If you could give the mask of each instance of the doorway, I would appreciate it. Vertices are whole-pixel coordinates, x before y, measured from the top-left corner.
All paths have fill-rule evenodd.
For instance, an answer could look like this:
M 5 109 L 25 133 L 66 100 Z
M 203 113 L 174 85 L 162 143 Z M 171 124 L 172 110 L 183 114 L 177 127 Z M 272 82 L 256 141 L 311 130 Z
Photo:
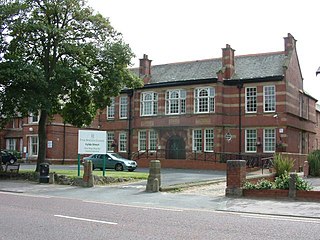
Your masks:
M 173 136 L 167 141 L 166 150 L 166 159 L 186 159 L 185 142 L 182 137 L 178 136 Z

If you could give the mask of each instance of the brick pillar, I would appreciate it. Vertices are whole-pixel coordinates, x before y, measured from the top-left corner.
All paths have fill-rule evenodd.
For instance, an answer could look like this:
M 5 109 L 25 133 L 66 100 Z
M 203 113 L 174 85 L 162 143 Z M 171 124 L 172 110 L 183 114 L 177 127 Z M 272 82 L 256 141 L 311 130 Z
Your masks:
M 159 160 L 152 160 L 150 163 L 149 175 L 148 177 L 146 189 L 147 192 L 159 192 L 161 184 L 161 164 Z
M 226 196 L 242 196 L 242 188 L 244 183 L 246 179 L 246 161 L 244 160 L 228 160 L 227 163 L 227 181 Z

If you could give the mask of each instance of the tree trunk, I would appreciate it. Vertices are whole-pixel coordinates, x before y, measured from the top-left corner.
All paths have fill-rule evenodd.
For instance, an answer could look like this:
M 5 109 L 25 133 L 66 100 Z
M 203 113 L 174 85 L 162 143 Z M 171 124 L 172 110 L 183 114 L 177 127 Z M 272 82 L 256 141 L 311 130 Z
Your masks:
M 38 126 L 38 133 L 39 143 L 37 164 L 36 171 L 39 171 L 39 168 L 40 164 L 45 162 L 46 156 L 46 149 L 47 135 L 46 130 L 47 116 L 48 118 L 47 111 L 45 110 L 41 110 L 40 114 L 40 118 Z

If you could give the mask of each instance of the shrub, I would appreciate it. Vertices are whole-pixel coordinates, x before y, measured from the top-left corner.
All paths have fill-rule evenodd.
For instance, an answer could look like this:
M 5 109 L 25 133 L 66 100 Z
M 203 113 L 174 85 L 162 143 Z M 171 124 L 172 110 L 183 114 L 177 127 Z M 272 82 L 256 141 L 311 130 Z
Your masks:
M 273 166 L 276 172 L 276 176 L 280 176 L 286 173 L 290 172 L 294 165 L 294 162 L 290 159 L 289 158 L 284 156 L 280 154 L 276 154 L 274 155 Z
M 249 182 L 245 182 L 244 187 L 244 189 L 273 189 L 274 187 L 273 183 L 268 180 L 262 179 L 260 180 L 255 184 Z
M 288 172 L 285 171 L 284 173 L 279 176 L 275 178 L 275 188 L 278 189 L 289 189 L 289 181 L 290 177 L 288 173 Z
M 277 177 L 276 178 L 274 182 L 270 182 L 270 181 L 264 179 L 260 180 L 255 184 L 246 181 L 243 187 L 245 189 L 283 189 L 288 190 L 289 188 L 290 175 L 286 171 L 285 173 Z M 299 190 L 308 190 L 306 191 L 312 190 L 312 188 L 310 184 L 299 176 L 297 176 L 296 185 L 296 189 Z
M 320 176 L 320 150 L 315 150 L 309 154 L 307 159 L 309 164 L 310 175 L 313 176 Z

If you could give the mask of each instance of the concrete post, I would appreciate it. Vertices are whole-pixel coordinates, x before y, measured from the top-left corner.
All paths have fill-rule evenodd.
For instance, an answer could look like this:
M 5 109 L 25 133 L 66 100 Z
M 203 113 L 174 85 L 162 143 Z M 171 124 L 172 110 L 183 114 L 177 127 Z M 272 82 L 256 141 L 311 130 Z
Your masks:
M 152 160 L 150 163 L 149 174 L 147 182 L 146 191 L 149 192 L 157 192 L 160 190 L 161 184 L 161 164 L 159 160 Z
M 90 161 L 85 161 L 84 164 L 84 169 L 83 182 L 83 186 L 86 187 L 93 187 L 94 185 L 94 181 L 92 173 L 92 161 L 88 160 Z
M 244 160 L 228 160 L 227 163 L 227 181 L 226 196 L 233 197 L 231 196 L 237 197 L 242 196 L 242 188 L 244 183 L 246 179 L 246 161 Z
M 296 185 L 297 177 L 297 173 L 290 173 L 289 186 L 289 198 L 295 198 L 296 196 Z

